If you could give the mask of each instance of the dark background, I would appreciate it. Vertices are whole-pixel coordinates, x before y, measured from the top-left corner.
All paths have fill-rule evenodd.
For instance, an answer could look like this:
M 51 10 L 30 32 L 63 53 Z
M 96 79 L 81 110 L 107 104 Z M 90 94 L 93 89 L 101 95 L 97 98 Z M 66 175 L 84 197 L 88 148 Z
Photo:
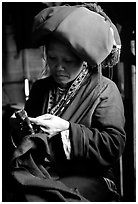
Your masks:
M 3 179 L 3 201 L 9 201 L 10 197 L 10 193 L 8 193 L 8 172 L 10 155 L 12 151 L 9 144 L 10 138 L 10 133 L 9 118 L 14 111 L 24 104 L 25 100 L 24 87 L 24 79 L 28 78 L 30 85 L 36 80 L 41 66 L 41 55 L 38 59 L 38 50 L 32 48 L 31 37 L 31 29 L 34 16 L 41 10 L 51 5 L 60 4 L 65 4 L 65 2 L 62 3 L 58 2 L 54 3 L 50 2 L 46 3 L 32 2 L 3 2 L 2 5 L 2 95 L 3 102 L 2 105 L 2 141 L 3 165 L 2 169 Z M 115 172 L 118 186 L 122 195 L 122 201 L 127 201 L 132 202 L 136 200 L 136 177 L 135 154 L 135 121 L 136 117 L 135 112 L 135 108 L 136 104 L 135 99 L 135 73 L 136 75 L 135 64 L 136 58 L 134 54 L 136 38 L 135 40 L 136 24 L 136 2 L 98 2 L 105 12 L 112 20 L 112 21 L 117 27 L 119 31 L 122 43 L 122 50 L 120 62 L 113 70 L 113 79 L 116 83 L 121 93 L 124 102 L 126 122 L 125 128 L 127 136 L 126 147 L 122 157 L 121 169 L 119 163 Z M 79 4 L 76 2 L 70 2 L 67 4 Z M 121 180 L 123 185 L 121 188 L 120 185 Z M 108 76 L 108 71 L 104 74 Z M 122 172 L 120 175 L 120 168 Z

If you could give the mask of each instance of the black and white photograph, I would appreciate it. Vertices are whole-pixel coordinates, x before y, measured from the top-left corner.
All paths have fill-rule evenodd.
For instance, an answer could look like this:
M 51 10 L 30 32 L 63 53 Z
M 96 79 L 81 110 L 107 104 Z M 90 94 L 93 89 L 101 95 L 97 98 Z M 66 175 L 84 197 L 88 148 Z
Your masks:
M 18 2 L 2 1 L 2 8 L 2 202 L 136 202 L 136 2 L 109 2 L 53 2 L 49 1 L 43 2 Z

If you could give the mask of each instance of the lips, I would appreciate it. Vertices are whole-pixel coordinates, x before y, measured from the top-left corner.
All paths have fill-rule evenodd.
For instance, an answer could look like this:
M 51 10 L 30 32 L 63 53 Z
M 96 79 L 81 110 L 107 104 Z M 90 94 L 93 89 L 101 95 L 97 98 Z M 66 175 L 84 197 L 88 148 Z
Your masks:
M 64 73 L 60 73 L 62 72 L 59 73 L 59 72 L 55 74 L 56 77 L 68 77 L 68 75 Z

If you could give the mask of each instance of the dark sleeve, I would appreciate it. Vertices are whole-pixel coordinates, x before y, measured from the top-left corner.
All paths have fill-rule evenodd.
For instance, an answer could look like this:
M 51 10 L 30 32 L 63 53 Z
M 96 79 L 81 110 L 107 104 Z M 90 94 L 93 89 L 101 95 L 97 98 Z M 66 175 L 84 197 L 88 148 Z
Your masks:
M 72 150 L 72 158 L 80 157 L 83 158 L 87 158 L 91 160 L 99 165 L 105 166 L 109 166 L 115 162 L 120 156 L 124 150 L 125 142 L 126 136 L 125 138 L 124 123 L 125 124 L 123 103 L 119 92 L 115 84 L 112 81 L 105 89 L 101 95 L 98 99 L 98 103 L 91 119 L 91 127 L 89 128 L 82 124 L 70 123 L 71 140 Z M 87 114 L 86 117 L 87 119 Z

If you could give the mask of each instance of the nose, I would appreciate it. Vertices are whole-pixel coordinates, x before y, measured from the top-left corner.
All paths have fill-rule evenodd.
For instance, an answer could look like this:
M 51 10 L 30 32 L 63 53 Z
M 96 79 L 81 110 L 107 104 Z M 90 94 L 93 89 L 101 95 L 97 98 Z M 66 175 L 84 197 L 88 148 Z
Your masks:
M 60 71 L 64 71 L 65 70 L 64 66 L 60 63 L 58 63 L 56 67 L 56 69 Z

